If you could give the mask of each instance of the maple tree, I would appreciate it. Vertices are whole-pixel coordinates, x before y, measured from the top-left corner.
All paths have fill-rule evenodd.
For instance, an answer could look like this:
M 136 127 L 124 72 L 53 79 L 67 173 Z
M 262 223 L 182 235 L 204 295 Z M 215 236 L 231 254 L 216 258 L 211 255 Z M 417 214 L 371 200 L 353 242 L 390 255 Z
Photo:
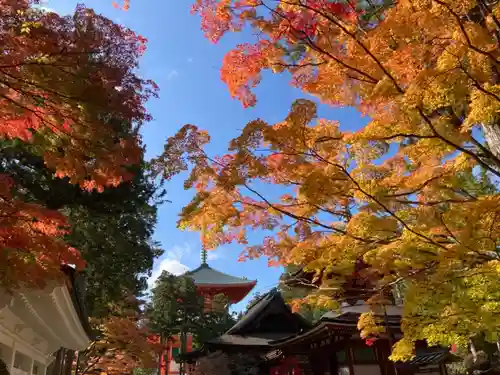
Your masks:
M 280 278 L 280 283 L 279 288 L 281 293 L 286 301 L 293 305 L 295 301 L 299 301 L 310 293 L 310 288 L 305 287 L 301 287 L 301 285 L 295 285 L 293 286 L 287 285 L 287 282 L 294 273 L 300 270 L 300 267 L 292 264 L 286 266 Z M 326 308 L 309 304 L 298 304 L 295 306 L 298 313 L 307 320 L 313 323 L 317 321 L 330 310 Z
M 156 208 L 162 201 L 165 191 L 151 180 L 145 161 L 129 169 L 133 174 L 133 178 L 115 187 L 106 187 L 103 192 L 87 191 L 65 179 L 56 178 L 52 171 L 44 165 L 43 158 L 33 153 L 28 144 L 17 144 L 9 140 L 2 140 L 0 144 L 0 174 L 8 174 L 14 181 L 18 195 L 23 201 L 41 205 L 51 210 L 58 210 L 65 214 L 72 231 L 63 237 L 66 243 L 78 249 L 86 264 L 83 274 L 86 281 L 86 306 L 89 316 L 101 317 L 107 314 L 107 307 L 110 302 L 116 302 L 121 299 L 123 287 L 139 295 L 147 288 L 147 277 L 152 269 L 154 258 L 162 254 L 158 244 L 151 239 L 156 221 Z
M 145 39 L 82 6 L 78 6 L 74 15 L 65 17 L 33 8 L 30 1 L 1 0 L 0 5 L 1 24 L 0 35 L 4 51 L 0 59 L 0 135 L 2 139 L 29 144 L 33 152 L 42 157 L 46 166 L 59 178 L 65 178 L 87 190 L 103 191 L 106 186 L 115 186 L 133 177 L 128 167 L 139 162 L 143 152 L 138 133 L 141 124 L 150 118 L 143 104 L 156 90 L 154 83 L 140 78 L 134 73 L 138 59 L 145 50 Z M 2 286 L 9 289 L 22 285 L 40 287 L 49 279 L 60 276 L 60 263 L 74 264 L 81 268 L 84 264 L 78 251 L 60 239 L 69 233 L 69 225 L 63 213 L 23 200 L 16 190 L 13 179 L 8 175 L 2 175 L 0 180 L 1 244 L 4 250 L 0 254 Z
M 488 331 L 488 340 L 498 341 L 500 308 L 497 282 L 499 275 L 500 195 L 496 189 L 483 190 L 484 186 L 496 186 L 500 175 L 499 77 L 500 3 L 477 0 L 326 1 L 322 0 L 197 0 L 193 10 L 202 16 L 202 29 L 211 40 L 218 41 L 225 33 L 251 27 L 259 34 L 258 42 L 239 45 L 225 56 L 220 74 L 233 96 L 249 107 L 257 102 L 252 90 L 260 81 L 264 70 L 290 73 L 292 84 L 330 106 L 352 106 L 369 118 L 368 124 L 356 131 L 344 131 L 336 121 L 318 118 L 315 102 L 297 99 L 285 120 L 271 125 L 260 119 L 248 123 L 239 136 L 230 142 L 228 154 L 212 157 L 202 150 L 210 139 L 208 134 L 192 125 L 186 125 L 165 145 L 165 154 L 155 159 L 154 166 L 168 178 L 179 171 L 191 169 L 184 187 L 196 190 L 195 198 L 182 210 L 179 227 L 200 231 L 207 249 L 231 242 L 247 245 L 242 258 L 269 256 L 271 263 L 300 265 L 316 274 L 317 288 L 301 301 L 332 309 L 342 300 L 342 282 L 353 273 L 360 259 L 369 266 L 360 272 L 375 285 L 367 300 L 375 308 L 384 302 L 384 292 L 398 284 L 404 284 L 403 338 L 393 347 L 392 360 L 404 360 L 412 358 L 415 340 L 425 339 L 430 344 L 467 346 L 471 336 Z M 367 313 L 360 321 L 364 337 L 379 333 L 380 327 Z M 263 230 L 268 234 L 261 244 L 248 244 L 248 231 Z
M 156 362 L 162 346 L 150 339 L 150 333 L 146 327 L 140 324 L 143 314 L 140 309 L 141 302 L 133 296 L 124 295 L 122 303 L 110 306 L 112 313 L 106 317 L 93 320 L 93 324 L 99 333 L 97 339 L 81 354 L 77 366 L 76 373 L 82 375 L 95 373 L 118 374 L 132 374 L 135 368 L 156 368 Z
M 154 258 L 162 253 L 151 238 L 156 219 L 156 205 L 164 194 L 148 177 L 147 168 L 143 163 L 130 169 L 134 176 L 132 180 L 121 183 L 118 187 L 106 187 L 103 192 L 87 191 L 65 179 L 56 178 L 50 169 L 45 166 L 42 158 L 32 152 L 30 145 L 3 139 L 0 143 L 0 173 L 9 175 L 14 181 L 18 195 L 23 201 L 38 204 L 52 210 L 60 210 L 66 217 L 71 226 L 71 232 L 64 236 L 64 242 L 77 248 L 86 262 L 86 266 L 82 273 L 85 280 L 85 298 L 86 312 L 92 319 L 103 319 L 110 314 L 110 304 L 123 300 L 123 288 L 127 289 L 139 296 L 147 288 L 146 279 L 152 268 Z M 59 349 L 50 374 L 71 374 L 72 363 L 76 357 L 75 352 L 67 349 Z

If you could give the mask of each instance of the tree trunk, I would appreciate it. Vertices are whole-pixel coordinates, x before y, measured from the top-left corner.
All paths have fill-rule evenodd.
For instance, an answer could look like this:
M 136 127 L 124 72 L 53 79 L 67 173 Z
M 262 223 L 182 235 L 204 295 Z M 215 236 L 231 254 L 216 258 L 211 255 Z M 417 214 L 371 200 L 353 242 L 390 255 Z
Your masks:
M 492 125 L 482 125 L 484 136 L 488 147 L 492 154 L 500 161 L 500 125 L 496 124 Z

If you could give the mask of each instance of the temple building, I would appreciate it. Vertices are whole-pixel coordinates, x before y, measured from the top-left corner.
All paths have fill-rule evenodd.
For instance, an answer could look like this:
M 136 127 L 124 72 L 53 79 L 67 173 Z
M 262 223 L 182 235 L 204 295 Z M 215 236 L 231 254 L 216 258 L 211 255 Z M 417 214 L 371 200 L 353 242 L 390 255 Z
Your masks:
M 366 304 L 367 297 L 379 292 L 372 281 L 378 278 L 363 261 L 359 260 L 354 267 L 353 273 L 349 276 L 343 276 L 342 301 L 340 309 L 326 313 L 307 331 L 282 340 L 277 340 L 271 343 L 276 353 L 270 375 L 287 375 L 291 372 L 295 374 L 316 375 L 413 375 L 424 373 L 435 375 L 447 375 L 446 363 L 458 359 L 446 348 L 429 348 L 424 341 L 417 343 L 415 356 L 411 361 L 403 363 L 395 363 L 389 360 L 393 344 L 402 337 L 401 325 L 402 305 L 393 290 L 385 290 L 381 296 L 381 303 L 376 307 Z M 360 314 L 372 311 L 385 329 L 384 333 L 368 340 L 362 340 L 357 325 Z M 309 285 L 310 288 L 318 288 L 321 281 L 315 274 L 301 269 L 283 282 L 289 287 Z M 322 274 L 322 278 L 329 279 L 340 276 L 332 272 L 328 274 Z
M 367 341 L 360 338 L 357 325 L 360 314 L 371 311 L 369 306 L 360 300 L 352 304 L 344 303 L 338 311 L 332 311 L 327 313 L 306 332 L 282 340 L 278 340 L 271 343 L 276 352 L 272 362 L 270 375 L 286 375 L 291 371 L 296 374 L 319 375 L 333 374 L 344 375 L 413 375 L 423 373 L 431 375 L 447 375 L 445 363 L 455 359 L 447 348 L 429 348 L 423 343 L 419 343 L 414 359 L 404 363 L 394 363 L 389 360 L 392 345 L 402 336 L 400 325 L 402 311 L 400 306 L 387 305 L 375 314 L 383 321 L 386 328 L 386 333 L 381 335 L 374 341 Z M 296 361 L 290 361 L 291 357 Z
M 271 347 L 271 343 L 308 330 L 310 325 L 301 315 L 292 313 L 289 307 L 285 302 L 280 292 L 276 288 L 272 290 L 260 298 L 235 325 L 222 335 L 205 343 L 205 350 L 212 351 L 221 350 L 225 352 L 242 351 L 255 351 L 266 355 Z
M 53 354 L 61 348 L 69 349 L 77 351 L 86 349 L 92 340 L 92 333 L 85 310 L 83 299 L 84 293 L 82 279 L 72 267 L 64 266 L 65 283 L 60 284 L 54 283 L 42 290 L 20 290 L 12 294 L 0 289 L 0 357 L 6 366 L 11 375 L 45 375 L 49 367 L 55 359 Z
M 373 307 L 367 305 L 363 299 L 375 291 L 364 271 L 367 267 L 359 261 L 351 277 L 344 278 L 342 302 L 340 309 L 326 313 L 314 324 L 306 322 L 300 315 L 292 313 L 277 290 L 272 290 L 251 308 L 247 312 L 234 326 L 221 336 L 205 343 L 202 349 L 183 356 L 182 360 L 193 364 L 202 357 L 216 352 L 231 353 L 258 354 L 260 358 L 259 374 L 266 375 L 415 375 L 425 373 L 431 375 L 447 375 L 446 363 L 458 359 L 446 348 L 429 348 L 424 341 L 417 343 L 415 356 L 411 361 L 403 363 L 395 363 L 389 360 L 392 345 L 402 337 L 401 326 L 402 308 L 390 291 L 385 293 L 384 301 L 374 312 L 386 331 L 376 337 L 366 340 L 361 339 L 357 325 L 361 313 L 372 311 Z M 300 270 L 283 282 L 292 287 L 298 284 L 317 288 L 315 275 Z M 339 275 L 326 275 L 331 278 Z
M 221 336 L 204 343 L 202 348 L 181 356 L 182 360 L 190 364 L 194 364 L 200 358 L 219 351 L 229 354 L 245 353 L 245 355 L 260 357 L 263 363 L 267 361 L 267 356 L 274 351 L 272 343 L 309 330 L 311 326 L 300 314 L 292 313 L 291 309 L 285 302 L 280 292 L 276 289 L 272 289 L 252 305 L 238 322 Z
M 224 309 L 229 309 L 230 305 L 239 302 L 248 295 L 251 290 L 255 287 L 256 281 L 229 275 L 214 269 L 207 264 L 207 254 L 206 250 L 202 250 L 201 255 L 201 265 L 195 269 L 184 274 L 193 279 L 198 294 L 204 298 L 205 311 L 220 311 Z M 193 347 L 193 340 L 192 336 L 189 332 L 185 332 L 185 343 L 183 348 L 182 340 L 182 335 L 178 335 L 170 342 L 168 347 L 165 352 L 161 355 L 160 366 L 160 375 L 177 375 L 185 372 L 181 364 L 176 361 L 180 353 L 186 354 L 191 352 Z

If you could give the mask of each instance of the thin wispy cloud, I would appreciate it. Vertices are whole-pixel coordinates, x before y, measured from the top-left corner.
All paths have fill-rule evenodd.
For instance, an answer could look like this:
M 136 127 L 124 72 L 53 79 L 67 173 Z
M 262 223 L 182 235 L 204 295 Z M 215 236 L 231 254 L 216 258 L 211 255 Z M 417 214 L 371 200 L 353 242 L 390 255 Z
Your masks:
M 188 271 L 193 267 L 197 267 L 201 262 L 200 251 L 195 251 L 190 244 L 186 243 L 181 245 L 175 245 L 170 248 L 166 249 L 164 255 L 159 259 L 155 263 L 151 277 L 148 280 L 148 287 L 150 288 L 154 287 L 154 283 L 164 270 L 174 275 L 181 275 Z M 213 250 L 207 252 L 207 259 L 209 262 L 223 259 L 224 255 L 222 251 L 218 250 L 218 251 Z M 188 266 L 189 263 L 192 267 Z
M 179 72 L 176 70 L 172 70 L 167 74 L 166 79 L 169 81 L 179 76 Z

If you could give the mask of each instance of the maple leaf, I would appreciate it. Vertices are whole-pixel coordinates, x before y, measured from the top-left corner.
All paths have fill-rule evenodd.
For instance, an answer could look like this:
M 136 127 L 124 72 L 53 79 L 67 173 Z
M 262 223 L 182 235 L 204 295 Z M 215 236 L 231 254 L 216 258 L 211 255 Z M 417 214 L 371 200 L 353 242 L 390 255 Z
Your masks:
M 144 107 L 144 102 L 156 91 L 153 84 L 136 76 L 134 71 L 138 59 L 145 50 L 145 39 L 82 6 L 78 6 L 72 19 L 29 7 L 29 1 L 20 1 L 15 6 L 4 0 L 0 6 L 1 18 L 7 20 L 0 31 L 4 45 L 9 52 L 2 55 L 0 79 L 4 88 L 0 99 L 1 133 L 3 137 L 14 138 L 33 143 L 45 159 L 46 164 L 60 177 L 69 177 L 71 181 L 89 189 L 102 190 L 104 186 L 114 186 L 131 177 L 126 167 L 137 163 L 142 152 L 138 137 L 124 134 L 134 134 L 130 129 L 137 128 L 150 118 Z M 16 23 L 37 24 L 27 33 L 17 32 Z
M 144 106 L 146 100 L 155 94 L 156 85 L 135 75 L 136 62 L 145 50 L 145 39 L 82 6 L 78 6 L 73 17 L 66 17 L 31 7 L 32 1 L 1 0 L 0 15 L 3 21 L 0 27 L 0 37 L 5 51 L 0 58 L 0 135 L 1 139 L 28 144 L 34 153 L 42 157 L 46 166 L 53 171 L 56 177 L 65 178 L 87 190 L 101 191 L 108 186 L 116 186 L 132 177 L 129 168 L 140 161 L 143 151 L 138 134 L 139 126 L 151 118 Z M 64 215 L 32 203 L 23 202 L 15 192 L 16 187 L 7 175 L 0 178 L 0 219 L 2 223 L 0 242 L 5 251 L 0 254 L 2 287 L 9 289 L 20 287 L 43 287 L 47 281 L 61 278 L 60 264 L 74 264 L 81 270 L 83 262 L 77 250 L 64 243 L 62 238 L 71 231 Z
M 205 247 L 212 248 L 240 239 L 246 240 L 250 231 L 265 230 L 267 235 L 261 243 L 246 245 L 242 258 L 269 257 L 274 263 L 300 265 L 314 274 L 314 291 L 302 301 L 326 307 L 344 300 L 343 285 L 353 279 L 373 285 L 372 295 L 364 297 L 367 302 L 399 285 L 404 292 L 403 338 L 393 346 L 392 360 L 409 360 L 414 354 L 415 340 L 426 340 L 431 345 L 467 347 L 470 336 L 499 331 L 498 288 L 494 285 L 499 276 L 500 200 L 497 181 L 500 176 L 499 60 L 499 2 L 487 5 L 471 0 L 449 2 L 440 0 L 351 2 L 291 0 L 271 2 L 261 1 L 197 0 L 193 10 L 201 16 L 202 28 L 208 38 L 216 42 L 226 33 L 252 27 L 259 40 L 238 45 L 225 56 L 220 74 L 233 96 L 249 107 L 258 100 L 252 90 L 261 81 L 263 70 L 290 74 L 292 85 L 332 107 L 350 106 L 367 116 L 369 122 L 356 131 L 343 132 L 328 119 L 318 119 L 314 102 L 298 99 L 284 120 L 273 125 L 260 120 L 250 122 L 231 143 L 227 154 L 219 157 L 208 155 L 202 149 L 207 140 L 206 134 L 193 126 L 169 140 L 169 149 L 177 150 L 174 158 L 163 155 L 156 161 L 169 171 L 169 161 L 187 171 L 186 162 L 194 164 L 185 188 L 196 186 L 195 198 L 182 210 L 178 226 L 201 232 Z M 360 261 L 368 266 L 364 270 L 356 269 Z M 375 324 L 362 324 L 364 328 L 376 329 Z M 280 197 L 270 191 L 282 192 Z

